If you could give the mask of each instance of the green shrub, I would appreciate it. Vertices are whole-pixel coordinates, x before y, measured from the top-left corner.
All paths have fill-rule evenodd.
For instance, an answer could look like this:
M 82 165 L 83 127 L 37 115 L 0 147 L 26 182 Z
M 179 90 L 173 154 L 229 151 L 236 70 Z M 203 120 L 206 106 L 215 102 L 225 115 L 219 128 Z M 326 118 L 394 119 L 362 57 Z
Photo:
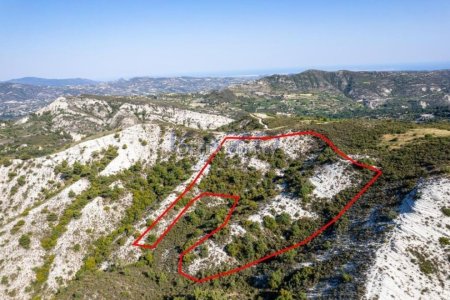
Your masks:
M 17 173 L 12 171 L 11 170 L 8 174 L 8 176 L 9 180 L 10 180 L 17 176 Z
M 140 138 L 138 139 L 140 140 L 138 140 L 142 146 L 146 146 L 148 143 L 148 142 Z
M 17 233 L 25 223 L 25 221 L 23 220 L 19 220 L 12 228 L 10 232 L 13 234 Z
M 184 263 L 188 264 L 192 262 L 195 258 L 195 254 L 191 252 L 187 253 L 185 256 L 184 254 L 183 261 Z
M 439 242 L 441 246 L 445 246 L 450 245 L 450 239 L 446 237 L 440 237 L 439 240 Z
M 314 269 L 313 267 L 307 266 L 306 266 L 294 272 L 294 273 L 291 277 L 287 282 L 286 285 L 290 287 L 291 290 L 304 290 L 312 286 L 316 283 L 319 272 Z
M 150 251 L 146 251 L 145 256 L 144 254 L 144 259 L 148 265 L 152 265 L 154 261 L 154 257 L 153 252 Z
M 387 214 L 387 218 L 390 220 L 394 220 L 398 217 L 399 213 L 395 210 L 393 209 L 389 209 L 388 213 Z
M 21 175 L 23 176 L 18 177 L 17 182 L 18 185 L 20 186 L 24 186 L 26 182 L 25 180 L 25 176 Z
M 448 207 L 442 207 L 441 210 L 442 212 L 445 216 L 450 217 L 450 208 Z
M 239 245 L 237 243 L 233 242 L 230 243 L 225 246 L 225 251 L 232 257 L 237 257 L 240 251 Z
M 53 222 L 57 220 L 58 218 L 57 214 L 55 213 L 49 213 L 46 218 L 48 222 Z
M 352 281 L 353 278 L 352 277 L 350 274 L 343 272 L 342 275 L 342 281 L 347 283 L 348 282 Z
M 280 286 L 282 282 L 284 277 L 283 272 L 281 269 L 279 269 L 271 273 L 269 280 L 269 284 L 270 288 L 275 289 L 276 289 Z
M 204 258 L 208 256 L 208 247 L 204 245 L 201 245 L 199 248 L 199 256 L 202 258 Z
M 18 185 L 14 185 L 11 189 L 10 192 L 10 196 L 12 196 L 16 194 L 18 190 Z
M 86 270 L 91 271 L 95 270 L 97 265 L 94 257 L 87 257 L 87 260 L 86 258 L 84 266 Z
M 423 261 L 419 263 L 419 268 L 423 273 L 427 275 L 431 274 L 435 272 L 435 270 L 434 266 L 431 261 L 427 260 L 423 260 Z
M 264 216 L 263 219 L 263 223 L 264 227 L 265 227 L 273 231 L 277 229 L 277 224 L 276 220 L 272 217 L 268 216 Z
M 19 244 L 22 248 L 27 249 L 31 248 L 30 247 L 31 240 L 29 234 L 26 234 L 22 235 L 19 239 Z
M 2 158 L 1 160 L 0 158 L 0 164 L 4 166 L 4 167 L 8 167 L 12 165 L 12 161 L 10 159 L 6 158 Z
M 291 291 L 290 293 L 290 291 L 283 289 L 282 288 L 279 294 L 276 299 L 277 300 L 294 300 L 294 296 L 293 295 Z
M 290 215 L 287 213 L 284 212 L 276 216 L 275 221 L 276 219 L 277 224 L 282 225 L 290 225 L 292 221 Z
M 324 151 L 319 155 L 318 160 L 319 162 L 323 164 L 325 163 L 329 163 L 333 162 L 337 160 L 337 156 L 335 152 L 329 147 L 325 147 Z
M 150 244 L 154 244 L 152 243 L 156 242 L 157 238 L 158 237 L 154 234 L 148 234 L 147 239 L 146 237 L 146 242 Z
M 225 292 L 221 290 L 209 290 L 204 288 L 200 288 L 196 287 L 194 291 L 194 295 L 193 299 L 196 300 L 226 300 L 230 298 L 225 294 Z
M 46 282 L 49 274 L 49 271 L 53 262 L 55 256 L 53 255 L 49 255 L 51 256 L 47 256 L 44 260 L 44 264 L 40 267 L 34 269 L 36 275 L 34 285 L 35 283 L 35 288 L 38 289 L 42 284 Z

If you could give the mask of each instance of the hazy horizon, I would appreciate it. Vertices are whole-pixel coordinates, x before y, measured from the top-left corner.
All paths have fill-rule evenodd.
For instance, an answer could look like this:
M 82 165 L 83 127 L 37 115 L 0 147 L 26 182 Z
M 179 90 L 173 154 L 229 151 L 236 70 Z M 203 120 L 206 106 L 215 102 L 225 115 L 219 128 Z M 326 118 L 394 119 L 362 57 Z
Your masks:
M 279 68 L 268 70 L 246 70 L 236 71 L 210 72 L 183 73 L 167 74 L 139 74 L 132 76 L 122 76 L 106 78 L 95 78 L 75 76 L 71 77 L 46 77 L 34 76 L 33 74 L 21 77 L 1 79 L 0 81 L 7 81 L 25 78 L 36 78 L 62 80 L 65 79 L 88 79 L 96 81 L 111 81 L 123 79 L 129 79 L 139 77 L 159 78 L 170 77 L 237 77 L 251 77 L 268 76 L 276 74 L 282 75 L 299 73 L 304 71 L 313 69 L 327 71 L 338 71 L 342 70 L 355 71 L 433 71 L 450 69 L 450 62 L 444 62 L 440 63 L 426 63 L 410 64 L 388 65 L 381 65 L 341 66 L 314 66 L 299 68 Z

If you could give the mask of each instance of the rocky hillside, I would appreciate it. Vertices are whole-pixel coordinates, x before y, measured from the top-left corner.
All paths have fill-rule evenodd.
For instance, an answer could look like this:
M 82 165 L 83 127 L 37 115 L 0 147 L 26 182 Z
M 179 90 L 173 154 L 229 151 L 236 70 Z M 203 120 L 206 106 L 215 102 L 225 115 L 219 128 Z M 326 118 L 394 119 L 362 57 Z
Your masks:
M 426 124 L 372 120 L 306 120 L 294 117 L 256 114 L 237 120 L 218 113 L 216 105 L 196 107 L 189 103 L 172 102 L 150 97 L 120 97 L 79 96 L 59 98 L 33 115 L 1 126 L 0 160 L 0 299 L 52 299 L 121 299 L 126 298 L 175 299 L 274 299 L 278 297 L 375 299 L 393 295 L 394 299 L 417 298 L 445 299 L 449 292 L 447 282 L 449 197 L 447 189 L 450 166 L 450 126 L 445 121 Z M 190 184 L 224 137 L 252 135 L 261 136 L 305 130 L 321 132 L 353 158 L 383 170 L 383 175 L 340 220 L 306 245 L 233 275 L 198 286 L 177 274 L 177 262 L 179 254 L 223 222 L 232 203 L 219 197 L 205 197 L 192 206 L 153 251 L 132 246 L 133 241 L 190 185 L 191 190 L 142 242 L 150 245 L 191 198 L 203 191 L 241 195 L 240 203 L 226 228 L 183 258 L 183 272 L 199 278 L 242 265 L 302 240 L 333 218 L 373 175 L 370 171 L 356 167 L 338 156 L 322 141 L 308 135 L 283 140 L 228 141 L 195 185 Z
M 70 280 L 82 268 L 90 245 L 103 236 L 110 234 L 123 223 L 139 203 L 125 176 L 127 170 L 138 165 L 150 169 L 156 165 L 162 169 L 171 157 L 179 160 L 195 155 L 189 151 L 177 155 L 177 144 L 190 142 L 193 146 L 204 143 L 202 130 L 211 130 L 234 121 L 226 117 L 196 112 L 168 106 L 159 106 L 138 101 L 120 102 L 113 98 L 103 99 L 72 97 L 58 99 L 32 117 L 18 121 L 22 129 L 37 126 L 36 122 L 46 116 L 46 132 L 63 132 L 70 135 L 76 141 L 88 136 L 87 140 L 77 143 L 65 150 L 47 156 L 28 159 L 11 159 L 1 167 L 0 177 L 1 231 L 0 241 L 2 286 L 0 293 L 2 299 L 27 299 L 34 295 L 49 296 Z M 140 257 L 140 251 L 130 245 L 128 238 L 123 251 L 133 251 L 139 255 L 133 261 Z M 195 170 L 195 160 L 193 166 L 182 169 L 181 177 Z M 143 220 L 144 212 L 141 207 L 141 212 L 136 216 L 138 223 Z M 171 190 L 170 184 L 160 188 Z M 92 136 L 99 132 L 104 136 Z M 115 252 L 110 258 L 120 254 Z M 116 130 L 107 134 L 112 128 Z M 5 140 L 6 145 L 12 141 Z M 23 145 L 27 148 L 33 145 Z
M 60 95 L 60 91 L 58 89 L 51 87 L 46 87 L 23 84 L 7 82 L 0 82 L 0 117 L 5 118 L 10 118 L 28 114 L 41 108 L 55 99 Z
M 395 222 L 395 228 L 381 248 L 377 250 L 375 262 L 368 273 L 367 289 L 366 294 L 367 299 L 445 299 L 450 297 L 449 277 L 450 273 L 450 259 L 449 255 L 450 243 L 450 219 L 444 208 L 450 207 L 450 180 L 446 178 L 432 178 L 421 183 L 405 198 L 400 210 L 400 215 Z
M 38 111 L 36 115 L 49 114 L 53 117 L 53 129 L 66 129 L 73 136 L 74 140 L 78 140 L 83 136 L 89 135 L 94 133 L 117 128 L 123 128 L 140 123 L 152 122 L 159 121 L 168 124 L 179 125 L 183 125 L 189 128 L 202 129 L 208 129 L 212 130 L 225 125 L 233 121 L 231 118 L 214 114 L 207 114 L 159 103 L 155 103 L 146 98 L 125 99 L 117 97 L 108 97 L 85 96 L 81 97 L 60 97 L 48 106 Z M 26 122 L 26 118 L 18 122 Z
M 146 253 L 131 245 L 135 237 L 130 233 L 144 230 L 149 221 L 163 211 L 199 170 L 224 134 L 216 133 L 203 152 L 190 151 L 182 152 L 178 145 L 194 145 L 206 142 L 199 132 L 193 135 L 169 125 L 139 124 L 100 138 L 86 141 L 53 155 L 23 161 L 14 159 L 9 166 L 1 168 L 2 200 L 2 234 L 0 238 L 0 248 L 2 259 L 1 272 L 4 283 L 0 291 L 2 298 L 27 298 L 33 295 L 49 296 L 68 284 L 78 272 L 93 268 L 108 270 L 113 266 L 138 263 Z M 321 144 L 307 136 L 280 142 L 252 143 L 237 142 L 227 145 L 223 157 L 202 178 L 194 193 L 204 190 L 224 192 L 221 181 L 232 178 L 228 184 L 242 195 L 242 213 L 236 215 L 230 226 L 230 235 L 209 242 L 203 249 L 209 255 L 193 257 L 185 269 L 193 275 L 212 269 L 244 263 L 253 257 L 234 253 L 231 247 L 245 247 L 246 239 L 254 239 L 263 233 L 273 240 L 270 245 L 261 244 L 254 255 L 262 255 L 271 248 L 286 246 L 287 235 L 267 226 L 267 222 L 274 222 L 281 216 L 287 230 L 292 222 L 300 224 L 307 221 L 312 226 L 323 221 L 322 209 L 308 204 L 313 199 L 323 199 L 323 206 L 345 190 L 360 184 L 361 180 L 351 166 L 328 156 L 321 158 Z M 133 179 L 143 169 L 150 176 L 157 176 L 155 166 L 170 163 L 173 158 L 180 165 L 187 163 L 175 185 L 166 184 L 160 187 L 170 192 L 147 208 L 143 207 L 136 211 L 143 200 L 137 193 L 141 189 Z M 173 239 L 182 241 L 185 235 L 177 230 L 153 256 L 158 263 L 155 267 L 176 277 L 176 269 L 171 267 L 178 248 L 173 246 Z M 304 166 L 305 177 L 299 178 L 291 172 L 303 167 L 296 161 L 307 157 L 308 163 Z M 233 166 L 228 175 L 220 174 L 223 163 Z M 109 236 L 108 252 L 99 256 L 98 251 L 103 251 L 105 241 L 98 243 Z M 307 190 L 300 190 L 301 186 L 287 183 L 300 178 Z M 61 108 L 60 101 L 45 109 L 53 112 Z M 269 153 L 275 149 L 278 157 L 262 156 L 258 152 Z M 314 228 L 309 228 L 294 234 L 299 238 Z M 203 208 L 213 211 L 221 201 L 214 203 Z M 237 176 L 242 176 L 239 185 L 232 184 Z M 322 159 L 322 165 L 312 164 L 315 159 Z M 162 231 L 169 219 L 163 222 L 157 232 Z M 122 226 L 128 226 L 125 232 L 116 230 Z M 193 226 L 189 223 L 183 226 L 185 230 Z M 139 213 L 129 220 L 132 211 Z M 137 173 L 130 176 L 129 169 Z M 292 234 L 289 240 L 296 240 Z

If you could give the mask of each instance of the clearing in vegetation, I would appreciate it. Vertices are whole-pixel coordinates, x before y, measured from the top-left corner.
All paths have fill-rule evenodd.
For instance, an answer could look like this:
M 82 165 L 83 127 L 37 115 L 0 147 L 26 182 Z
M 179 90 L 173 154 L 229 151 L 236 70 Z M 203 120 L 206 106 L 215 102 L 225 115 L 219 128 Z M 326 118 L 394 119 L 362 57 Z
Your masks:
M 421 138 L 438 137 L 450 137 L 450 131 L 442 129 L 434 128 L 416 128 L 408 130 L 404 133 L 394 134 L 386 134 L 382 136 L 382 143 L 386 145 L 391 149 L 396 149 L 400 148 L 404 145 L 412 142 L 417 139 Z

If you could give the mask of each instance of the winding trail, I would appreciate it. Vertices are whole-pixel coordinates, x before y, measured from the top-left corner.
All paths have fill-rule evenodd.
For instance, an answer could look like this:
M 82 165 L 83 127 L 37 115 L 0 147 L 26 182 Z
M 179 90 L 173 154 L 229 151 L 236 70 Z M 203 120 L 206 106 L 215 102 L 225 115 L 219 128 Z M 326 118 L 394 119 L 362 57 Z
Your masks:
M 262 122 L 262 118 L 257 116 L 258 115 L 252 114 L 250 114 L 250 116 L 258 120 L 259 124 L 263 126 L 265 128 L 263 129 L 268 129 L 268 126 Z

